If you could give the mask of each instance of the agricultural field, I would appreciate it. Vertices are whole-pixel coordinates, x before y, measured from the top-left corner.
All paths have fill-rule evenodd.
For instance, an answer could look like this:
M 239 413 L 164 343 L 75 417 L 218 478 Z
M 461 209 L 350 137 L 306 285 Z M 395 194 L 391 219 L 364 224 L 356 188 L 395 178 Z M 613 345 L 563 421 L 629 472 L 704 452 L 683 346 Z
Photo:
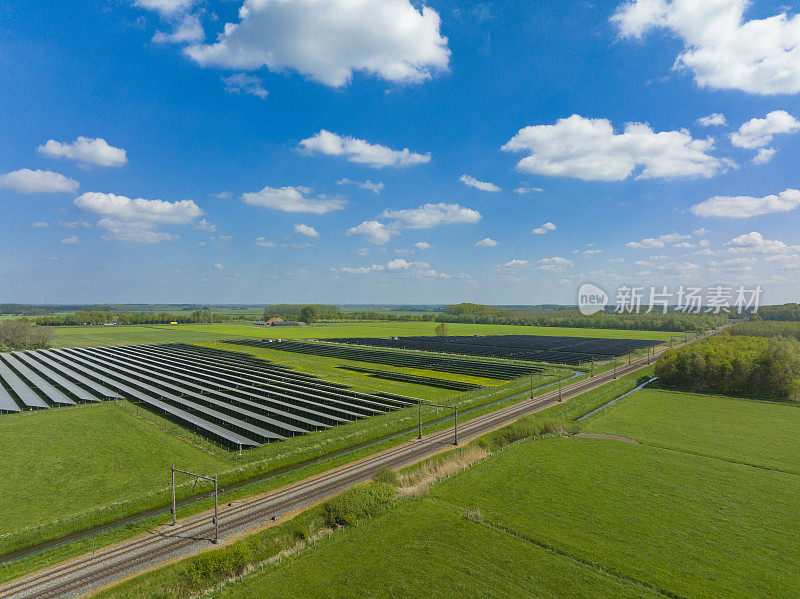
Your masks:
M 416 322 L 400 323 L 371 322 L 367 323 L 343 323 L 317 324 L 306 327 L 266 327 L 249 324 L 203 324 L 55 327 L 55 345 L 66 346 L 109 345 L 141 343 L 181 342 L 189 343 L 212 342 L 231 337 L 300 339 L 313 338 L 360 337 L 376 337 L 433 335 L 436 323 L 420 323 Z M 653 340 L 664 341 L 683 338 L 681 334 L 661 331 L 643 331 L 522 326 L 463 324 L 448 324 L 449 335 L 500 335 L 509 334 Z
M 3 445 L 3 476 L 0 486 L 3 508 L 0 512 L 0 553 L 9 549 L 21 532 L 30 531 L 29 541 L 36 541 L 35 529 L 46 523 L 59 522 L 68 530 L 95 517 L 93 508 L 122 501 L 133 495 L 140 495 L 170 482 L 170 465 L 173 461 L 200 472 L 212 472 L 232 466 L 227 454 L 199 443 L 188 443 L 170 431 L 151 425 L 114 402 L 0 416 L 0 438 L 15 440 Z
M 796 525 L 796 499 L 800 491 L 800 477 L 796 471 L 800 407 L 780 404 L 641 389 L 589 418 L 583 430 L 637 439 L 641 445 L 614 439 L 551 437 L 519 443 L 434 486 L 427 496 L 401 500 L 386 512 L 320 540 L 315 545 L 211 595 L 233 599 L 267 596 L 429 596 L 456 597 L 465 595 L 575 597 L 619 596 L 726 597 L 795 597 L 800 586 L 800 537 Z
M 589 419 L 584 427 L 587 432 L 619 434 L 628 436 L 644 444 L 736 462 L 800 474 L 800 444 L 797 437 L 800 432 L 800 405 L 660 390 L 644 389 L 621 400 Z

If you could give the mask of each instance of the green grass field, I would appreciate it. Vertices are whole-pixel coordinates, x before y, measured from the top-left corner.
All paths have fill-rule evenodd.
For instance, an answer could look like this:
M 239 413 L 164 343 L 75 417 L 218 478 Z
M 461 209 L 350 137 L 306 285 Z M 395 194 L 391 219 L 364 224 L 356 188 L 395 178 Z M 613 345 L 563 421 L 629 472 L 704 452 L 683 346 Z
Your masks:
M 395 596 L 426 597 L 494 596 L 561 597 L 651 596 L 652 590 L 673 597 L 796 597 L 800 586 L 800 537 L 796 525 L 796 499 L 800 490 L 800 477 L 652 447 L 605 440 L 551 438 L 518 444 L 437 486 L 428 498 L 407 500 L 387 513 L 341 533 L 220 593 L 226 598 Z M 481 514 L 479 521 L 465 519 L 468 511 Z
M 0 551 L 9 548 L 7 544 L 20 534 L 46 523 L 62 521 L 68 530 L 99 505 L 123 501 L 127 497 L 169 482 L 171 462 L 201 473 L 212 473 L 230 466 L 222 457 L 185 442 L 124 411 L 116 403 L 107 403 L 0 416 L 0 438 L 5 439 L 2 462 L 4 475 L 0 481 L 0 493 L 3 508 L 0 512 Z
M 586 431 L 618 434 L 643 441 L 635 445 L 615 440 L 549 437 L 517 444 L 436 485 L 427 497 L 403 500 L 387 512 L 318 542 L 315 546 L 211 595 L 232 599 L 263 597 L 358 597 L 362 596 L 453 597 L 469 596 L 558 597 L 660 596 L 709 598 L 800 597 L 800 532 L 796 525 L 800 478 L 796 472 L 800 407 L 779 404 L 642 389 L 592 417 L 584 427 Z
M 516 537 L 473 522 L 463 517 L 462 508 L 436 499 L 410 500 L 371 521 L 365 522 L 354 529 L 318 541 L 315 547 L 266 570 L 264 575 L 255 577 L 240 585 L 228 587 L 218 597 L 249 599 L 288 597 L 485 597 L 516 599 L 520 597 L 567 598 L 613 597 L 618 598 L 653 597 L 657 594 L 536 546 Z
M 320 324 L 307 327 L 265 327 L 242 324 L 103 326 L 55 327 L 56 334 L 55 345 L 66 346 L 77 346 L 172 342 L 212 342 L 226 338 L 241 337 L 297 339 L 347 337 L 375 337 L 433 335 L 436 323 L 422 323 L 418 322 L 398 323 L 373 322 L 369 323 L 352 323 Z M 450 335 L 487 335 L 526 334 L 535 335 L 660 340 L 665 341 L 673 337 L 678 338 L 680 334 L 667 332 L 520 326 L 492 325 L 474 325 L 453 323 L 448 325 Z
M 643 389 L 632 394 L 587 420 L 584 429 L 588 432 L 621 434 L 650 445 L 769 468 L 778 469 L 800 474 L 800 444 L 797 437 L 800 432 L 800 406 L 715 396 L 658 390 Z

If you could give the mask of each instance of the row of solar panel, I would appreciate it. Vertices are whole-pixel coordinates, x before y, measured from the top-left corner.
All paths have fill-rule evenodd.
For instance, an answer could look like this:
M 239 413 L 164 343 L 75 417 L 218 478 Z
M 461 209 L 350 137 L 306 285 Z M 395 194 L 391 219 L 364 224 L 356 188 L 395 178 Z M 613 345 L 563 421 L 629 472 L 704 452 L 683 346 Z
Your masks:
M 0 411 L 19 411 L 21 406 L 33 409 L 122 397 L 137 402 L 225 445 L 236 447 L 248 447 L 307 433 L 408 406 L 414 402 L 413 398 L 366 394 L 244 354 L 182 344 L 58 349 L 0 354 Z
M 327 341 L 313 342 L 273 339 L 238 339 L 224 341 L 225 343 L 266 348 L 289 352 L 317 355 L 339 359 L 445 372 L 502 380 L 508 380 L 544 371 L 541 367 L 532 365 L 520 365 L 504 362 L 438 355 L 430 353 L 425 354 L 400 350 L 374 349 L 352 345 L 334 344 Z

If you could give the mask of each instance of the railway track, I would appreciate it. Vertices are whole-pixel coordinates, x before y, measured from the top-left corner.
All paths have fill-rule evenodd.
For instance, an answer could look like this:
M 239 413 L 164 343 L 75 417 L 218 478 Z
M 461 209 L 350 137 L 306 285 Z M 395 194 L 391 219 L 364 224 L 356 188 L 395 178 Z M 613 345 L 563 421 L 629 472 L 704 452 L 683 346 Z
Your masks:
M 207 514 L 200 514 L 179 522 L 177 526 L 164 525 L 144 535 L 50 567 L 0 586 L 0 599 L 37 598 L 43 599 L 72 597 L 89 592 L 114 581 L 159 565 L 168 560 L 198 552 L 210 548 L 213 535 L 212 517 Z M 219 513 L 219 533 L 221 539 L 239 534 L 287 513 L 315 503 L 369 478 L 381 467 L 396 469 L 419 461 L 452 445 L 454 431 L 447 429 L 436 432 L 289 485 L 255 498 L 223 506 Z M 599 386 L 615 378 L 635 371 L 649 364 L 664 350 L 659 350 L 655 354 L 603 373 L 480 416 L 459 424 L 459 440 L 463 441 L 482 435 L 512 422 L 523 416 L 543 409 Z

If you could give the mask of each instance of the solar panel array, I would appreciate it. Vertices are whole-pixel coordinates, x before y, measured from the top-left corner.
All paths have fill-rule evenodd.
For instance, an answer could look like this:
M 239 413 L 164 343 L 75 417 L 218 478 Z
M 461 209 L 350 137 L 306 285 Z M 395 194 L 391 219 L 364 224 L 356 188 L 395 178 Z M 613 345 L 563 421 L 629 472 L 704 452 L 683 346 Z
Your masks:
M 123 398 L 136 402 L 226 446 L 245 448 L 335 426 L 412 405 L 415 398 L 356 392 L 343 385 L 326 381 L 246 354 L 177 343 L 149 345 L 54 349 L 0 354 L 0 412 L 17 412 L 23 409 L 39 409 L 105 399 Z
M 226 343 L 273 349 L 290 352 L 316 355 L 363 362 L 384 364 L 402 367 L 448 372 L 492 379 L 508 380 L 543 371 L 540 367 L 519 365 L 481 360 L 398 351 L 388 351 L 380 349 L 370 349 L 345 345 L 336 345 L 325 342 L 306 342 L 266 339 L 259 340 L 251 339 L 226 340 Z
M 396 372 L 390 372 L 382 370 L 370 369 L 352 366 L 341 365 L 336 368 L 364 374 L 370 377 L 379 379 L 403 382 L 462 392 L 482 387 L 473 383 L 430 377 L 414 375 Z
M 614 357 L 624 355 L 636 349 L 641 349 L 658 345 L 661 341 L 529 335 L 491 335 L 487 336 L 425 336 L 378 338 L 349 338 L 327 339 L 331 342 L 397 349 L 406 349 L 487 357 L 567 364 L 576 364 L 584 362 L 605 360 Z

